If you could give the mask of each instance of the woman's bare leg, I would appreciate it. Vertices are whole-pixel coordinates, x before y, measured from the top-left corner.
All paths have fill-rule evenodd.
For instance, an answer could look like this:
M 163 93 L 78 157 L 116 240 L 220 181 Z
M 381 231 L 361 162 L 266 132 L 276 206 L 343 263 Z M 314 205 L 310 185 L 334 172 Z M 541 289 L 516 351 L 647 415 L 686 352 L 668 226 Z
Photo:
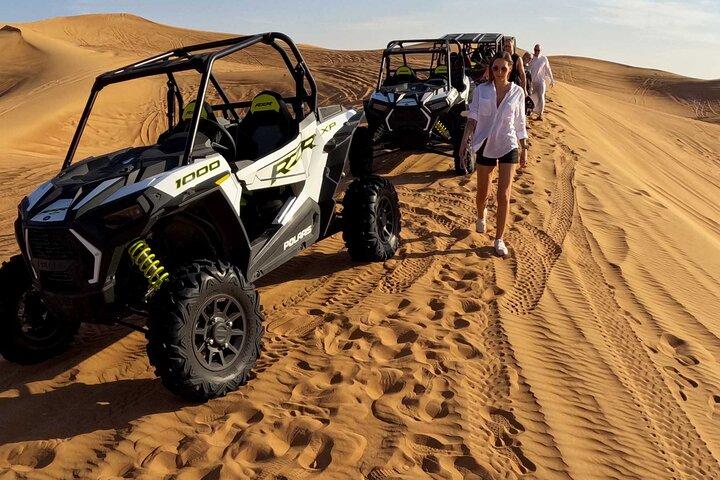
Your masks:
M 495 166 L 489 166 L 477 165 L 477 190 L 476 203 L 478 211 L 478 218 L 482 218 L 483 212 L 487 206 L 487 201 L 491 185 L 491 176 Z
M 505 163 L 499 163 L 498 187 L 497 198 L 496 239 L 502 239 L 505 231 L 509 209 L 512 184 L 515 168 L 515 164 Z

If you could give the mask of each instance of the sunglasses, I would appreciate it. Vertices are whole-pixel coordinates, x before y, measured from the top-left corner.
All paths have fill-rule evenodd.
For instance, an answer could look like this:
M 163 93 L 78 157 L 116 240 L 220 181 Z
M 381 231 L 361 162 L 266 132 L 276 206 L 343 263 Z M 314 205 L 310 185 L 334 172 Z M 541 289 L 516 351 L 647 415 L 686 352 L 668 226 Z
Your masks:
M 497 66 L 493 66 L 492 69 L 494 71 L 500 71 L 504 72 L 508 71 L 508 67 L 506 66 L 501 67 Z

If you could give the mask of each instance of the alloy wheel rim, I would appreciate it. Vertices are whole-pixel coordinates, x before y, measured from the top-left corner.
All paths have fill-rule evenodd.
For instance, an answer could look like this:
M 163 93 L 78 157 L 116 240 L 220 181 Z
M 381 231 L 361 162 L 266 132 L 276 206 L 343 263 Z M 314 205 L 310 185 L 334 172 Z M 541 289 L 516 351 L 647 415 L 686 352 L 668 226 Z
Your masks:
M 391 238 L 394 233 L 395 227 L 394 216 L 391 204 L 388 198 L 383 196 L 379 202 L 377 213 L 377 230 L 380 237 L 385 243 Z
M 211 371 L 221 371 L 232 365 L 242 353 L 246 338 L 247 323 L 244 311 L 237 299 L 228 295 L 220 294 L 209 299 L 203 306 L 196 320 L 193 330 L 193 347 L 197 359 L 203 367 Z
M 44 342 L 52 338 L 59 331 L 60 325 L 58 320 L 54 317 L 49 315 L 47 308 L 37 292 L 31 291 L 26 291 L 22 295 L 18 304 L 17 316 L 23 336 L 34 342 Z

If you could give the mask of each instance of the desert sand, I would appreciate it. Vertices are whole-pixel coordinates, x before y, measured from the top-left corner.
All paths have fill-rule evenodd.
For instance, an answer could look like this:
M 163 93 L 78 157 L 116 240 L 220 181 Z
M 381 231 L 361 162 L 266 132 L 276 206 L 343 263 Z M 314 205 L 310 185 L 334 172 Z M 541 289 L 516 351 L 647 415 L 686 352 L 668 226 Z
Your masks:
M 402 202 L 404 243 L 396 258 L 382 264 L 361 265 L 350 262 L 338 236 L 322 242 L 259 282 L 268 331 L 253 380 L 238 392 L 202 405 L 187 404 L 165 391 L 146 360 L 144 336 L 116 327 L 85 326 L 72 348 L 56 360 L 23 368 L 0 360 L 0 479 L 160 479 L 423 479 L 720 479 L 720 180 L 720 81 L 707 82 L 585 58 L 551 57 L 559 83 L 550 91 L 546 121 L 530 121 L 532 149 L 528 168 L 517 174 L 507 260 L 492 256 L 490 236 L 474 233 L 474 179 L 454 176 L 450 158 L 433 153 L 395 152 L 378 157 L 378 171 L 394 182 Z M 221 36 L 160 25 L 129 15 L 95 15 L 11 25 L 0 31 L 0 169 L 6 177 L 0 195 L 0 259 L 17 252 L 11 225 L 21 198 L 57 171 L 95 75 L 159 51 Z M 379 52 L 337 51 L 301 46 L 320 86 L 323 103 L 358 104 L 375 83 Z M 107 122 L 94 129 L 95 141 L 151 135 L 151 120 L 123 117 L 124 96 L 118 94 L 107 107 Z M 273 78 L 276 67 L 255 56 L 236 68 Z

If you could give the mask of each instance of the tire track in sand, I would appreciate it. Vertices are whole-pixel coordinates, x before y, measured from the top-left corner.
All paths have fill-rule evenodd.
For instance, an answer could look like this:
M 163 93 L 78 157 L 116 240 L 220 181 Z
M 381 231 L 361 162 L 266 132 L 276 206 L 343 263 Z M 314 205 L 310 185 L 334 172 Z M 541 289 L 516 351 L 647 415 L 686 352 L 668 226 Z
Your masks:
M 613 290 L 596 262 L 592 242 L 575 207 L 573 179 L 574 165 L 580 157 L 563 143 L 555 124 L 552 139 L 555 143 L 555 183 L 550 211 L 541 227 L 523 223 L 511 232 L 510 239 L 515 254 L 513 260 L 500 269 L 509 286 L 508 293 L 500 302 L 501 314 L 512 328 L 512 338 L 523 343 L 528 355 L 540 355 L 544 358 L 543 381 L 559 385 L 567 384 L 568 393 L 575 392 L 575 397 L 564 406 L 595 417 L 588 434 L 599 428 L 615 433 L 598 437 L 604 448 L 613 451 L 596 474 L 604 478 L 608 476 L 651 478 L 663 476 L 675 479 L 712 478 L 719 465 L 684 411 L 667 388 L 668 382 L 649 357 L 649 352 L 636 333 L 627 316 L 615 299 Z M 538 452 L 553 439 L 553 424 L 543 412 L 545 408 L 556 410 L 556 405 L 542 406 L 547 394 L 545 383 L 535 389 L 519 371 L 521 389 L 514 398 L 522 407 L 523 419 L 536 413 L 542 416 L 532 424 L 533 437 L 542 433 L 547 440 L 534 442 L 530 449 Z M 568 312 L 564 323 L 535 314 L 541 300 L 548 296 L 548 282 L 551 276 L 572 279 L 561 292 L 575 292 L 573 301 L 586 306 L 588 315 L 578 318 Z M 597 370 L 595 375 L 609 375 L 608 382 L 618 381 L 631 400 L 610 398 L 595 403 L 582 392 L 595 388 L 592 381 L 576 376 L 575 369 L 584 365 L 583 371 Z M 631 428 L 626 419 L 615 418 L 623 408 L 633 410 L 632 416 L 643 420 Z M 580 344 L 570 345 L 569 324 L 576 324 Z M 556 449 L 542 459 L 546 467 L 556 454 L 556 460 L 567 457 Z M 566 273 L 568 260 L 563 260 L 562 271 L 555 274 L 558 259 L 569 256 L 571 274 Z M 588 355 L 577 367 L 572 364 L 578 353 L 589 348 Z M 656 457 L 658 464 L 650 466 L 641 459 L 642 455 Z M 622 406 L 605 411 L 608 402 L 620 402 Z M 537 372 L 530 371 L 531 377 L 537 378 Z M 636 443 L 639 434 L 643 440 Z

